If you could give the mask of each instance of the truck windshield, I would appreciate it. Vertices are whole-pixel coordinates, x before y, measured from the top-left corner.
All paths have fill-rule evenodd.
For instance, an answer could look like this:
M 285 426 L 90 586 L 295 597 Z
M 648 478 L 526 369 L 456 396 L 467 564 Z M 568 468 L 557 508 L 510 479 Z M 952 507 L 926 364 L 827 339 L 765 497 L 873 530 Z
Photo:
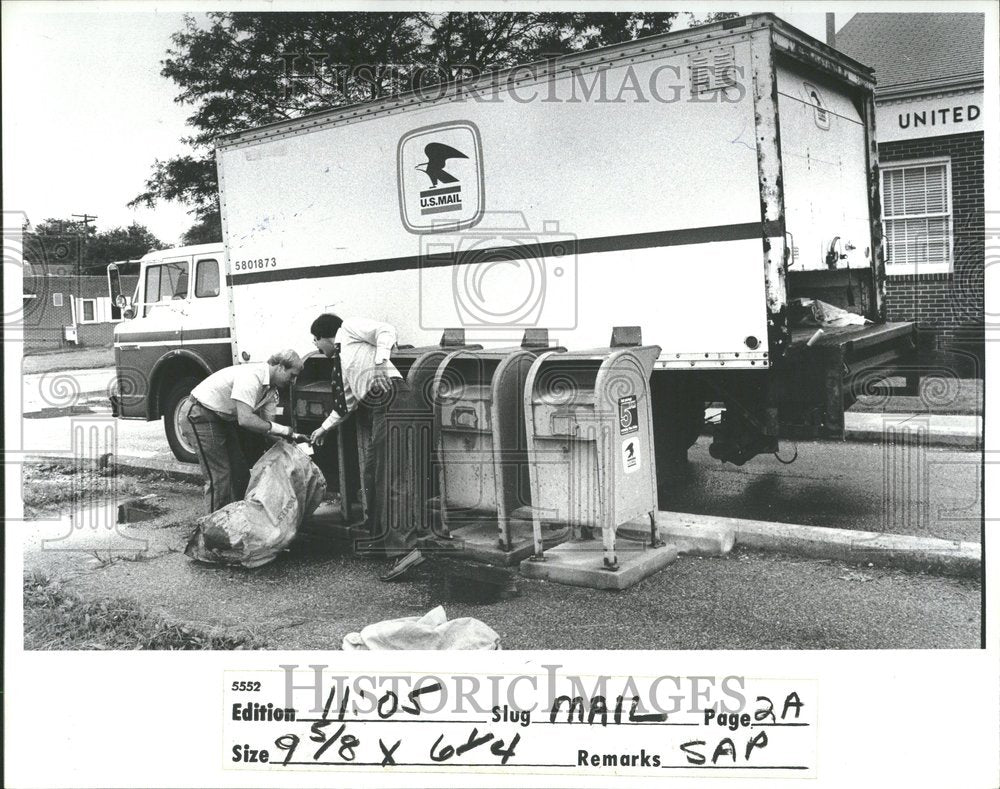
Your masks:
M 188 283 L 188 262 L 172 262 L 158 265 L 149 266 L 146 271 L 145 282 L 145 308 L 144 315 L 148 315 L 152 305 L 159 303 L 185 299 L 187 295 Z

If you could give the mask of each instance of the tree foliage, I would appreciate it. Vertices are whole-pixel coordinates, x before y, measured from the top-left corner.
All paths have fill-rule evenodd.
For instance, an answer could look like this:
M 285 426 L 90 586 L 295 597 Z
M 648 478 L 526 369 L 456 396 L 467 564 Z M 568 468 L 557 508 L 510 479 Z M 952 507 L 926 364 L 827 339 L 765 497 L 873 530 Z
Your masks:
M 180 236 L 181 244 L 186 245 L 217 243 L 222 241 L 221 219 L 217 211 L 205 212 L 187 231 Z
M 176 200 L 191 206 L 198 221 L 185 235 L 185 240 L 215 239 L 209 232 L 218 226 L 217 184 L 213 145 L 217 137 L 271 122 L 286 120 L 312 111 L 361 102 L 408 90 L 428 79 L 450 80 L 473 71 L 496 69 L 669 31 L 676 13 L 517 13 L 244 13 L 222 12 L 209 14 L 207 26 L 200 26 L 193 16 L 186 17 L 184 29 L 173 35 L 161 73 L 180 87 L 176 101 L 194 108 L 187 121 L 193 133 L 183 140 L 191 153 L 164 161 L 157 160 L 143 190 L 129 205 L 152 205 L 159 200 Z
M 69 273 L 103 274 L 109 262 L 137 259 L 151 250 L 166 248 L 164 244 L 144 226 L 137 223 L 100 232 L 92 225 L 86 225 L 74 219 L 48 218 L 23 233 L 23 256 L 25 262 L 49 271 L 66 269 Z
M 688 12 L 691 26 L 708 24 L 738 17 L 741 15 L 737 12 L 710 12 L 700 15 Z

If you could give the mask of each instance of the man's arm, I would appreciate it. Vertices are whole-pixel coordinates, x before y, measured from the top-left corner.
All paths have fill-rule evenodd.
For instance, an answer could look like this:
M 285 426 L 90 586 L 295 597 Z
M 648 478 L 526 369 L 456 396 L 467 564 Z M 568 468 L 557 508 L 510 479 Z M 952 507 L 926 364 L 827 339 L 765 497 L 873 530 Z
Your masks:
M 311 442 L 318 445 L 322 445 L 328 432 L 341 423 L 347 417 L 339 414 L 335 411 L 331 411 L 320 427 L 313 431 L 310 437 Z M 349 415 L 357 406 L 357 400 L 354 398 L 346 398 L 346 402 Z
M 254 413 L 254 408 L 260 401 L 265 389 L 260 380 L 259 373 L 247 365 L 238 368 L 234 380 L 231 397 L 236 406 L 237 420 L 239 426 L 252 432 L 260 434 L 291 436 L 292 432 L 290 427 L 273 422 Z M 267 414 L 274 414 L 273 410 L 269 412 L 265 410 Z
M 236 399 L 237 419 L 239 426 L 252 432 L 264 435 L 273 435 L 292 436 L 292 431 L 291 427 L 266 420 L 254 413 L 250 405 Z
M 381 364 L 389 360 L 392 348 L 397 343 L 397 331 L 391 324 L 364 318 L 349 318 L 344 321 L 340 331 L 344 332 L 351 340 L 362 341 L 376 347 L 374 361 L 376 365 Z

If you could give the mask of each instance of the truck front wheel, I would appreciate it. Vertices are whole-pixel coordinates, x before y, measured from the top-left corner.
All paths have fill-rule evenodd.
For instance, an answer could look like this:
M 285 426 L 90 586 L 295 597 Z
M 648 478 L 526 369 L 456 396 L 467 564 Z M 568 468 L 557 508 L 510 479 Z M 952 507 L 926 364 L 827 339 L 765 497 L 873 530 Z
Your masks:
M 199 382 L 198 378 L 188 377 L 180 380 L 171 386 L 165 398 L 163 413 L 165 433 L 171 449 L 175 457 L 182 462 L 191 463 L 197 463 L 198 459 L 189 436 L 190 431 L 182 430 L 180 420 L 184 412 L 182 406 L 190 393 Z

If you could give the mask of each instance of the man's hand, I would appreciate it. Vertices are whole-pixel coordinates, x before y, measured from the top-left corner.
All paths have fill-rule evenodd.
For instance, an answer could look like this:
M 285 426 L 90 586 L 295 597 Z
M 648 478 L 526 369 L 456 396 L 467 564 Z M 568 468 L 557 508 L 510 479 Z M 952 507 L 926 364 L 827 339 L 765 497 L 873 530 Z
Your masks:
M 388 391 L 390 387 L 390 381 L 388 367 L 388 360 L 375 365 L 373 369 L 373 385 L 377 385 L 382 391 Z
M 321 427 L 313 431 L 309 439 L 311 444 L 322 446 L 328 431 L 325 428 Z
M 269 432 L 270 435 L 278 437 L 291 438 L 293 434 L 292 428 L 289 426 L 280 424 L 275 422 L 271 422 Z

